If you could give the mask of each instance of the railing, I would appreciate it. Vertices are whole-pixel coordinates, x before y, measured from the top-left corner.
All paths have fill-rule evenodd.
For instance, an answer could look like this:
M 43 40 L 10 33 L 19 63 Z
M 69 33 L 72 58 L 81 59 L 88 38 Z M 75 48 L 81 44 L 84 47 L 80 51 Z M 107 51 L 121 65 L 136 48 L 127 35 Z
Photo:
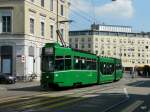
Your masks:
M 23 76 L 17 76 L 17 81 L 18 81 L 31 82 L 35 80 L 36 78 L 37 80 L 37 76 L 34 72 L 33 74 L 31 74 Z

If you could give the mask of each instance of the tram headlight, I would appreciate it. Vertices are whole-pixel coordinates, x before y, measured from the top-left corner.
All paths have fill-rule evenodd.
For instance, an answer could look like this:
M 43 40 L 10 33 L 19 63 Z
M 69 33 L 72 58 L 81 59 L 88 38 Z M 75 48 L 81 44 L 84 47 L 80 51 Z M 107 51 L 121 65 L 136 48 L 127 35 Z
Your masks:
M 60 75 L 56 74 L 54 75 L 57 77 Z
M 54 50 L 53 48 L 45 48 L 45 54 L 53 54 Z
M 49 76 L 46 76 L 47 79 L 49 79 Z

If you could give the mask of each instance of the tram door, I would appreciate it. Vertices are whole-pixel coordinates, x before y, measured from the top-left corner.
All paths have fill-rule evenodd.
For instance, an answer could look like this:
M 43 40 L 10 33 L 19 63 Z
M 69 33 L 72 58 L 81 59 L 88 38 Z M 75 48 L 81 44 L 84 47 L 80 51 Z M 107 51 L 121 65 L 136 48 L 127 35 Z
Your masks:
M 12 46 L 2 46 L 1 49 L 1 71 L 2 73 L 12 75 Z

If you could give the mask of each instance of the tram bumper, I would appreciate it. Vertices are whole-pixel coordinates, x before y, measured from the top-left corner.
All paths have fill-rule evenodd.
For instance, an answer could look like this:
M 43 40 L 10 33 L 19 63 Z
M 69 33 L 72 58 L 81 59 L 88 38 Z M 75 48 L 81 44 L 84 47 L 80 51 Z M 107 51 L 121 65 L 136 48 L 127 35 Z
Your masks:
M 41 80 L 40 79 L 41 85 L 42 88 L 47 88 L 51 86 L 52 85 L 54 85 L 54 73 L 42 73 Z

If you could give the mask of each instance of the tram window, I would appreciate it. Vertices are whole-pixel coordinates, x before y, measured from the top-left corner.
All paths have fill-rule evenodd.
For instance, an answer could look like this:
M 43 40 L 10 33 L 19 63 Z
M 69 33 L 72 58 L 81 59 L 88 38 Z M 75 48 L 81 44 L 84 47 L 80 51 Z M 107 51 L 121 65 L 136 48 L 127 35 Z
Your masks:
M 86 61 L 86 70 L 90 70 L 91 68 L 91 61 L 92 60 L 88 59 Z
M 89 70 L 96 70 L 96 60 L 88 59 L 87 58 L 86 69 Z
M 86 61 L 83 57 L 81 60 L 81 69 L 84 70 L 86 69 Z
M 114 64 L 108 63 L 100 63 L 100 70 L 103 75 L 109 75 L 113 73 L 114 71 Z
M 92 70 L 96 70 L 96 60 L 92 60 Z
M 80 70 L 80 63 L 81 61 L 79 57 L 75 57 L 74 60 L 74 69 L 79 70 Z
M 107 70 L 106 64 L 104 63 L 103 62 L 101 68 L 102 66 L 101 70 L 102 68 L 102 72 L 104 75 L 108 73 L 106 72 Z
M 120 64 L 116 64 L 116 69 L 118 70 L 122 68 L 122 65 Z
M 110 70 L 109 68 L 109 64 L 107 62 L 106 64 L 105 71 L 105 75 L 108 75 Z
M 92 70 L 96 67 L 92 67 L 94 66 L 93 62 L 94 63 L 92 59 L 87 59 L 86 68 L 88 70 Z
M 56 71 L 63 70 L 64 70 L 64 57 L 62 56 L 56 56 L 55 59 L 55 69 Z
M 48 72 L 47 71 L 49 72 L 54 71 L 54 67 L 53 62 L 54 57 L 52 56 L 43 56 L 42 59 L 42 71 Z
M 65 70 L 70 70 L 71 68 L 71 56 L 65 56 Z
M 112 74 L 114 71 L 114 65 L 109 63 L 107 66 L 108 66 L 107 73 L 108 74 Z
M 104 63 L 100 63 L 100 70 L 103 75 L 104 73 Z

